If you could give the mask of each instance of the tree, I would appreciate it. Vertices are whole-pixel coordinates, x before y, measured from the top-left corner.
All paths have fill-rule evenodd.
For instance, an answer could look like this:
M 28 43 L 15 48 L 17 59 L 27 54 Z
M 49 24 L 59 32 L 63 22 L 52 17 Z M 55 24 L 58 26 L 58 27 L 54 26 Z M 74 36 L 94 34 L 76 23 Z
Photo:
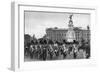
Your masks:
M 48 44 L 54 44 L 54 43 L 51 39 L 50 41 L 49 39 Z
M 65 39 L 64 38 L 63 42 L 65 45 L 67 43 Z
M 44 44 L 47 44 L 48 43 L 46 39 L 43 40 Z
M 75 40 L 72 42 L 75 44 L 79 44 L 79 42 Z
M 31 36 L 29 34 L 25 34 L 24 37 L 24 45 L 28 45 L 26 44 L 31 43 Z

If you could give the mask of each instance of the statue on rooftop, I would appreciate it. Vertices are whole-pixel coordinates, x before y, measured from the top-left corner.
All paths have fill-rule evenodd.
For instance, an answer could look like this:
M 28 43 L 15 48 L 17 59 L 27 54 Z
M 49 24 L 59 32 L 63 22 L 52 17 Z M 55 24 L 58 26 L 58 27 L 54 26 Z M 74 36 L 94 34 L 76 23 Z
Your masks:
M 69 16 L 70 20 L 72 20 L 73 14 Z

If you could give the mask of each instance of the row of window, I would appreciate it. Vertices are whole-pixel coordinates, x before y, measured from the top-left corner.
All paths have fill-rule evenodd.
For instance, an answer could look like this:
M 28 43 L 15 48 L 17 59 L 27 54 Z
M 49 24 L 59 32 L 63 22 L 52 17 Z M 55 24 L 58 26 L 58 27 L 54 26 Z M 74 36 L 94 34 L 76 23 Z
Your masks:
M 52 39 L 56 40 L 60 40 L 64 39 L 65 36 L 66 38 L 66 33 L 65 32 L 63 33 L 59 33 L 51 32 L 47 32 L 47 35 Z M 75 32 L 75 35 L 76 39 L 79 39 L 83 37 L 84 38 L 89 38 L 90 35 L 89 32 Z
M 66 36 L 65 32 L 64 34 L 62 33 L 59 34 L 51 33 L 46 34 L 49 36 Z

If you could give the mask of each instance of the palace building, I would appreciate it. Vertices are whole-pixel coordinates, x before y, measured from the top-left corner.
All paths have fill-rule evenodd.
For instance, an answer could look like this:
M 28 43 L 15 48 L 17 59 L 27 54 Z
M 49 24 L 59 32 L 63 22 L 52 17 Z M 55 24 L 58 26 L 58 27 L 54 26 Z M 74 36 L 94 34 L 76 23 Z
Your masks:
M 54 41 L 58 41 L 63 42 L 61 41 L 65 40 L 69 42 L 73 42 L 74 40 L 79 41 L 83 40 L 82 39 L 86 41 L 90 40 L 90 30 L 88 25 L 87 29 L 82 29 L 78 27 L 74 27 L 73 25 L 72 16 L 74 15 L 70 15 L 70 17 L 68 18 L 70 18 L 68 26 L 68 29 L 60 29 L 56 27 L 54 28 L 47 28 L 46 30 L 46 34 L 48 38 Z
M 69 31 L 67 29 L 63 29 L 53 28 L 48 28 L 47 30 L 46 28 L 47 37 L 50 39 L 54 41 L 64 41 L 62 40 L 67 39 L 67 34 L 65 34 Z

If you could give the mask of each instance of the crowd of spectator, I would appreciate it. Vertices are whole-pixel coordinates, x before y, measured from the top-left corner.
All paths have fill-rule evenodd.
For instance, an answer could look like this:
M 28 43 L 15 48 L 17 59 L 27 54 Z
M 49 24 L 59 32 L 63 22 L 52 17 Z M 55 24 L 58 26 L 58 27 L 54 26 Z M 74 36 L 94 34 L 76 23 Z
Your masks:
M 26 44 L 24 47 L 24 54 L 25 58 L 29 58 L 31 60 L 54 60 L 69 59 L 86 59 L 90 57 L 90 46 L 89 42 L 83 42 L 85 41 L 79 42 L 74 42 L 76 41 L 72 42 L 69 42 L 71 43 L 63 41 L 63 43 L 57 42 L 58 41 L 54 42 L 52 40 L 46 41 L 48 40 L 34 40 L 36 41 L 31 41 L 31 42 Z

